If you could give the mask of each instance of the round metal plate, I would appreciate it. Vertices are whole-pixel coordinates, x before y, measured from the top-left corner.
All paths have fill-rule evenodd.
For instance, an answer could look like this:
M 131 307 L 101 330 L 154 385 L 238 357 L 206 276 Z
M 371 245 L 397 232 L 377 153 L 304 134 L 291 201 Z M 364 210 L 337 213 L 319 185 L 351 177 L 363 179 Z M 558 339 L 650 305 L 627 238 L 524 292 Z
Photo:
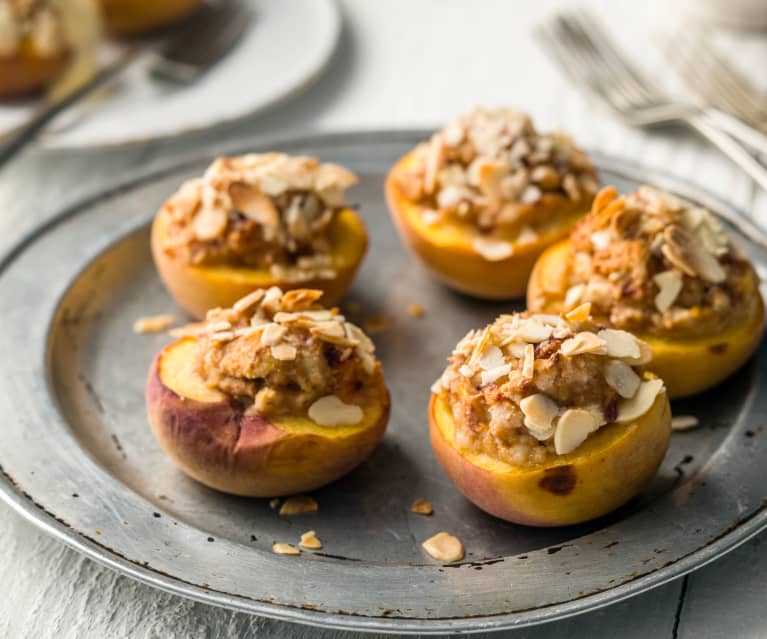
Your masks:
M 363 305 L 357 321 L 369 315 L 387 315 L 393 328 L 375 337 L 394 402 L 390 426 L 382 446 L 351 475 L 316 493 L 320 512 L 291 518 L 279 517 L 264 500 L 236 498 L 208 490 L 179 473 L 155 442 L 144 415 L 143 385 L 152 355 L 169 339 L 164 335 L 133 335 L 131 328 L 136 317 L 175 310 L 153 269 L 148 246 L 148 223 L 154 211 L 181 180 L 201 172 L 208 160 L 188 164 L 104 193 L 68 210 L 24 241 L 0 265 L 0 413 L 4 418 L 0 436 L 0 496 L 31 521 L 97 561 L 158 587 L 210 603 L 299 622 L 343 628 L 425 633 L 487 630 L 538 623 L 596 608 L 664 583 L 723 554 L 767 526 L 762 461 L 767 453 L 767 437 L 763 433 L 767 397 L 758 392 L 766 377 L 764 349 L 732 379 L 706 395 L 673 405 L 678 414 L 696 414 L 703 423 L 698 430 L 675 434 L 661 471 L 642 497 L 605 518 L 585 525 L 554 529 L 524 528 L 499 521 L 471 506 L 448 481 L 432 455 L 427 437 L 426 408 L 430 383 L 438 376 L 453 345 L 469 328 L 483 325 L 510 305 L 474 301 L 443 288 L 400 246 L 381 197 L 383 177 L 395 159 L 427 134 L 423 131 L 333 135 L 287 141 L 270 146 L 345 164 L 362 177 L 352 194 L 371 232 L 372 248 L 348 298 Z M 742 217 L 737 211 L 670 179 L 597 156 L 602 181 L 628 190 L 641 182 L 656 183 L 719 210 L 730 220 Z M 422 553 L 420 542 L 443 529 L 463 539 L 468 556 L 457 565 L 438 566 Z M 322 551 L 286 558 L 270 553 L 273 541 L 296 542 L 301 532 L 314 529 L 325 544 Z M 765 250 L 733 228 L 761 271 L 767 262 Z M 432 518 L 408 512 L 415 497 L 427 497 L 436 507 Z M 412 301 L 424 305 L 427 316 L 415 320 L 405 310 Z

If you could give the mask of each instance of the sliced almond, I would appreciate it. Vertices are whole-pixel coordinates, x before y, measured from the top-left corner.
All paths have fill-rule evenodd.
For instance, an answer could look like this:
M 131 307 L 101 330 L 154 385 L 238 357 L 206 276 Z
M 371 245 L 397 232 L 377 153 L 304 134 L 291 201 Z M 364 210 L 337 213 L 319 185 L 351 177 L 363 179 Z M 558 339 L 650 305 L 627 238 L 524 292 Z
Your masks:
M 302 548 L 313 550 L 318 550 L 323 547 L 321 542 L 316 535 L 315 531 L 311 530 L 304 533 L 301 536 L 299 544 Z
M 601 189 L 594 199 L 592 206 L 592 211 L 599 212 L 614 200 L 619 195 L 615 187 L 609 186 Z
M 516 243 L 521 245 L 534 243 L 539 239 L 540 235 L 536 230 L 529 226 L 524 226 L 520 231 L 516 239 Z
M 250 219 L 264 226 L 276 227 L 279 223 L 279 213 L 277 209 L 270 198 L 262 193 L 256 188 L 249 184 L 239 182 L 235 182 L 229 185 L 228 192 L 235 210 L 241 213 Z
M 283 338 L 287 331 L 286 327 L 274 323 L 272 323 L 265 326 L 261 333 L 261 343 L 268 346 L 272 346 L 277 344 Z
M 352 425 L 357 424 L 362 420 L 364 415 L 363 411 L 359 406 L 345 403 L 335 395 L 328 395 L 317 400 L 309 407 L 308 412 L 309 417 L 316 423 L 322 426 L 331 426 Z
M 699 426 L 700 422 L 697 417 L 689 415 L 684 415 L 680 416 L 672 417 L 671 427 L 673 431 L 685 431 L 693 429 Z
M 233 340 L 236 336 L 233 331 L 220 331 L 210 335 L 209 339 L 214 342 L 222 342 L 229 341 Z
M 586 289 L 586 285 L 582 283 L 568 288 L 565 295 L 564 302 L 565 309 L 571 309 L 578 305 L 582 299 L 584 293 Z
M 233 310 L 240 312 L 244 312 L 261 301 L 264 296 L 265 292 L 263 289 L 257 289 L 237 301 L 233 305 Z
M 494 345 L 487 346 L 477 362 L 482 370 L 489 370 L 504 365 L 505 359 L 503 354 L 500 348 Z
M 618 412 L 616 421 L 621 422 L 633 421 L 646 413 L 653 405 L 658 395 L 665 391 L 664 382 L 660 379 L 651 379 L 653 380 L 642 381 L 634 396 L 629 399 L 621 399 L 618 404 Z
M 159 315 L 142 317 L 137 319 L 133 325 L 133 332 L 139 334 L 162 332 L 172 325 L 175 320 L 174 316 L 170 314 L 161 314 Z
M 510 166 L 508 162 L 502 161 L 489 160 L 485 158 L 481 158 L 473 163 L 469 168 L 469 176 L 470 182 L 477 185 L 482 193 L 492 200 L 499 201 L 502 197 L 501 180 L 510 173 Z
M 473 377 L 475 373 L 474 369 L 466 364 L 464 364 L 459 367 L 458 372 L 463 376 L 469 378 Z
M 411 507 L 411 512 L 425 516 L 429 516 L 433 514 L 433 508 L 429 501 L 423 498 L 417 498 L 413 503 Z
M 656 307 L 662 314 L 669 310 L 678 296 L 683 286 L 683 280 L 680 274 L 675 270 L 669 270 L 656 274 L 653 278 L 654 283 L 659 287 L 659 293 L 655 296 L 654 301 Z
M 295 496 L 289 497 L 285 500 L 280 508 L 279 514 L 285 516 L 290 516 L 303 514 L 318 511 L 318 503 L 313 497 L 303 495 L 305 496 Z
M 483 386 L 494 382 L 500 378 L 509 374 L 511 370 L 511 364 L 506 364 L 487 370 L 483 370 L 481 373 L 481 383 Z
M 442 562 L 452 562 L 462 560 L 465 554 L 464 548 L 459 539 L 445 532 L 441 532 L 423 542 L 422 546 L 427 553 L 433 558 Z
M 608 385 L 616 391 L 622 398 L 630 398 L 635 395 L 641 382 L 640 378 L 629 365 L 622 361 L 611 359 L 606 362 L 605 367 L 605 378 Z
M 472 239 L 472 245 L 475 251 L 485 259 L 489 261 L 501 261 L 513 255 L 514 251 L 513 245 L 507 241 L 479 236 Z
M 598 332 L 598 336 L 604 343 L 607 354 L 610 357 L 620 359 L 624 358 L 635 359 L 639 359 L 641 354 L 639 341 L 630 333 L 616 329 L 604 329 Z
M 665 242 L 662 248 L 663 255 L 676 267 L 692 277 L 696 276 L 713 283 L 723 282 L 726 278 L 726 273 L 715 257 L 698 244 L 694 237 L 678 225 L 669 225 L 664 231 L 663 235 Z
M 337 321 L 323 321 L 316 324 L 309 330 L 312 334 L 323 338 L 338 339 L 346 337 L 346 332 L 343 324 Z
M 569 357 L 581 354 L 588 353 L 602 355 L 606 354 L 605 344 L 601 338 L 592 332 L 588 331 L 583 331 L 576 334 L 562 343 L 560 347 L 560 353 L 565 356 Z
M 589 434 L 599 426 L 592 412 L 582 409 L 568 409 L 563 413 L 558 422 L 554 436 L 554 444 L 555 450 L 558 455 L 564 455 L 573 451 L 585 441 Z
M 556 402 L 544 394 L 540 393 L 536 393 L 522 399 L 519 403 L 520 409 L 525 417 L 525 425 L 532 434 L 537 438 L 541 440 L 547 439 L 554 433 L 555 422 L 560 410 Z
M 293 556 L 297 556 L 301 554 L 301 551 L 293 545 L 285 543 L 274 543 L 272 547 L 272 551 L 276 554 Z
M 192 228 L 197 239 L 203 241 L 215 239 L 223 235 L 226 229 L 228 217 L 225 211 L 219 208 L 206 207 L 200 208 L 193 221 Z
M 520 339 L 528 343 L 536 344 L 544 341 L 550 338 L 553 330 L 552 326 L 541 321 L 535 317 L 520 320 L 515 330 L 515 335 Z
M 591 243 L 595 250 L 600 251 L 608 248 L 613 240 L 611 232 L 608 230 L 600 230 L 592 233 L 590 237 Z
M 271 347 L 271 354 L 273 358 L 282 361 L 291 361 L 296 359 L 297 354 L 297 350 L 294 346 L 284 343 L 280 343 Z
M 565 318 L 569 321 L 574 322 L 581 322 L 585 321 L 590 317 L 591 311 L 591 304 L 589 301 L 578 306 L 565 314 Z
M 532 344 L 527 344 L 525 348 L 524 360 L 523 361 L 522 374 L 525 379 L 533 379 L 534 375 L 535 353 L 535 346 Z

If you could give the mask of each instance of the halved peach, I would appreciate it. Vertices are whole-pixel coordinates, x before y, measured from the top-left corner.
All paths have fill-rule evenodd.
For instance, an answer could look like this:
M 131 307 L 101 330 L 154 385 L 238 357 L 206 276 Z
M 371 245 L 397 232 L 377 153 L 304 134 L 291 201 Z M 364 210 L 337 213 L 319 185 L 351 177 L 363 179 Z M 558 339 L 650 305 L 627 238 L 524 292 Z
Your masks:
M 162 447 L 184 472 L 209 487 L 235 495 L 267 497 L 288 495 L 316 489 L 337 479 L 349 472 L 370 454 L 382 438 L 387 424 L 390 406 L 389 395 L 382 376 L 377 381 L 376 400 L 363 407 L 364 419 L 357 425 L 320 426 L 304 416 L 272 418 L 246 411 L 234 400 L 206 385 L 195 369 L 197 343 L 194 338 L 184 338 L 167 346 L 156 358 L 149 372 L 146 394 L 149 419 L 153 430 Z
M 665 392 L 658 395 L 650 409 L 635 421 L 606 425 L 591 435 L 572 453 L 561 455 L 540 466 L 528 467 L 513 465 L 485 455 L 463 450 L 456 444 L 454 421 L 444 393 L 432 394 L 429 411 L 431 443 L 436 456 L 451 479 L 470 501 L 490 514 L 511 522 L 534 526 L 555 526 L 575 524 L 601 516 L 617 508 L 637 495 L 654 475 L 666 452 L 671 434 L 671 416 L 669 403 Z
M 636 333 L 637 337 L 649 344 L 653 351 L 653 358 L 647 368 L 664 380 L 670 397 L 675 398 L 696 394 L 717 385 L 732 374 L 744 364 L 757 348 L 763 335 L 765 322 L 765 310 L 756 273 L 751 268 L 745 283 L 747 295 L 754 295 L 756 299 L 752 312 L 743 322 L 716 334 L 691 337 L 678 336 L 660 337 L 655 335 Z M 534 268 L 528 285 L 527 304 L 528 308 L 537 312 L 558 313 L 563 310 L 563 301 L 572 253 L 572 244 L 568 239 L 549 248 L 541 255 Z
M 179 21 L 190 15 L 202 4 L 202 0 L 100 0 L 103 15 L 106 28 L 111 35 L 121 37 L 138 35 L 170 25 Z
M 16 54 L 10 57 L 0 57 L 0 97 L 7 98 L 20 97 L 40 90 L 51 84 L 64 72 L 71 60 L 71 54 L 67 52 L 52 56 L 42 56 L 37 52 L 29 39 L 25 39 Z
M 318 289 L 324 291 L 323 302 L 327 307 L 337 303 L 349 287 L 367 250 L 368 239 L 364 224 L 352 209 L 342 209 L 329 227 L 331 268 L 336 274 L 332 277 L 314 277 L 308 280 L 288 281 L 277 279 L 266 269 L 222 265 L 210 266 L 196 266 L 187 264 L 165 252 L 163 248 L 167 234 L 167 218 L 161 213 L 156 216 L 152 227 L 151 244 L 154 260 L 163 282 L 178 304 L 196 318 L 203 318 L 208 310 L 215 307 L 228 307 L 255 289 L 277 286 L 286 291 L 298 288 Z
M 409 247 L 438 278 L 454 289 L 481 298 L 502 300 L 523 296 L 529 275 L 537 258 L 546 247 L 568 235 L 575 223 L 589 208 L 592 199 L 573 202 L 560 195 L 544 194 L 539 202 L 529 206 L 537 208 L 539 220 L 556 215 L 557 223 L 542 231 L 534 241 L 516 244 L 513 238 L 496 231 L 494 239 L 509 241 L 513 247 L 512 255 L 503 259 L 489 260 L 477 252 L 472 243 L 478 232 L 472 224 L 444 220 L 432 225 L 425 223 L 422 205 L 407 198 L 399 186 L 400 176 L 408 171 L 417 159 L 414 151 L 401 158 L 388 173 L 385 185 L 385 194 L 390 212 L 402 238 Z

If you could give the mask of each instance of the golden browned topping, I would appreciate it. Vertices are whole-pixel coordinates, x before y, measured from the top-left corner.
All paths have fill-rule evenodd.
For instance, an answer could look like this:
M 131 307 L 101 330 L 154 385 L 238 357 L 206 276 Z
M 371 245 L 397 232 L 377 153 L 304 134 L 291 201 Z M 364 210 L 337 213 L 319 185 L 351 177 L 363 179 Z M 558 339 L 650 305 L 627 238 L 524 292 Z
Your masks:
M 579 223 L 572 237 L 575 252 L 570 265 L 568 287 L 564 294 L 566 309 L 586 301 L 591 302 L 594 315 L 607 320 L 612 326 L 643 333 L 666 334 L 677 331 L 690 335 L 717 332 L 737 323 L 749 315 L 758 299 L 751 267 L 710 212 L 687 201 L 647 186 L 627 196 L 619 196 L 613 188 L 604 189 L 596 198 L 591 213 Z
M 36 54 L 42 57 L 54 57 L 65 51 L 68 47 L 67 40 L 55 2 L 47 0 L 1 0 L 0 5 L 0 58 L 15 56 L 25 40 L 29 41 Z
M 311 512 L 317 512 L 319 507 L 317 501 L 313 498 L 309 496 L 293 496 L 286 499 L 280 508 L 279 514 L 285 516 L 290 516 L 303 514 Z
M 455 438 L 457 445 L 469 451 L 486 454 L 510 464 L 532 466 L 543 463 L 552 456 L 571 453 L 591 434 L 606 424 L 631 421 L 647 412 L 664 388 L 661 379 L 644 379 L 635 368 L 651 360 L 651 351 L 645 343 L 624 331 L 600 327 L 589 318 L 588 304 L 564 316 L 528 313 L 503 315 L 482 330 L 470 331 L 459 343 L 449 359 L 450 364 L 431 391 L 445 394 L 456 425 Z
M 461 541 L 456 537 L 444 532 L 440 532 L 423 542 L 422 546 L 427 553 L 433 558 L 439 561 L 448 562 L 460 561 L 464 556 L 465 552 Z
M 349 425 L 359 423 L 363 417 L 363 407 L 375 399 L 382 373 L 374 354 L 374 345 L 361 329 L 350 323 L 335 309 L 326 309 L 317 304 L 321 291 L 300 289 L 283 293 L 277 286 L 266 290 L 257 290 L 235 303 L 232 308 L 210 310 L 198 338 L 198 371 L 208 385 L 251 405 L 255 413 L 273 416 L 284 415 L 306 415 L 321 426 Z
M 589 200 L 597 190 L 595 172 L 586 154 L 575 146 L 567 136 L 561 133 L 538 133 L 527 115 L 509 108 L 486 109 L 476 108 L 459 118 L 416 149 L 414 164 L 400 180 L 400 186 L 407 197 L 425 206 L 424 221 L 432 225 L 445 217 L 470 222 L 485 231 L 498 227 L 508 227 L 519 230 L 518 242 L 535 241 L 542 220 L 536 219 L 537 205 L 555 196 L 563 201 Z
M 271 153 L 218 158 L 208 169 L 203 177 L 186 182 L 161 209 L 160 214 L 167 217 L 169 230 L 162 246 L 166 252 L 191 264 L 226 264 L 270 269 L 276 277 L 300 281 L 318 275 L 333 277 L 329 232 L 339 212 L 346 207 L 344 192 L 358 181 L 352 173 L 335 164 L 321 164 L 313 158 Z

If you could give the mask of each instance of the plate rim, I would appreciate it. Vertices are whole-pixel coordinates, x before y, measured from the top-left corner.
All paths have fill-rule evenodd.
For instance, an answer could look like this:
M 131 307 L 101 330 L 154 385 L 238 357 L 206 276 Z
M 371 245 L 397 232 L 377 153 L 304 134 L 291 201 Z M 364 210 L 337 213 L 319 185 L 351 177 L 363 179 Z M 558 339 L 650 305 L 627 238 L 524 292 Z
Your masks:
M 188 583 L 121 556 L 118 552 L 69 526 L 36 502 L 33 496 L 26 493 L 0 465 L 0 499 L 21 516 L 42 531 L 97 562 L 148 585 L 201 602 L 281 620 L 337 629 L 373 632 L 436 634 L 447 632 L 467 633 L 525 627 L 574 616 L 618 602 L 672 581 L 717 559 L 767 528 L 767 510 L 764 506 L 747 514 L 721 535 L 706 545 L 680 558 L 673 563 L 656 569 L 608 590 L 534 610 L 457 618 L 422 619 L 402 617 L 378 617 L 314 611 L 282 604 L 275 604 Z M 202 163 L 214 156 L 209 153 L 199 153 L 152 170 L 140 171 L 71 203 L 18 238 L 0 257 L 0 275 L 38 237 L 97 201 Z M 653 182 L 682 195 L 688 195 L 714 209 L 735 216 L 729 220 L 739 227 L 744 222 L 756 230 L 755 242 L 767 247 L 767 234 L 753 224 L 744 213 L 718 196 L 684 179 L 658 171 L 634 162 L 590 150 L 591 156 L 614 172 Z M 290 136 L 257 137 L 228 146 L 220 153 L 234 153 L 271 146 L 358 144 L 368 141 L 393 143 L 422 139 L 432 133 L 431 129 L 400 129 L 316 133 L 308 131 Z

